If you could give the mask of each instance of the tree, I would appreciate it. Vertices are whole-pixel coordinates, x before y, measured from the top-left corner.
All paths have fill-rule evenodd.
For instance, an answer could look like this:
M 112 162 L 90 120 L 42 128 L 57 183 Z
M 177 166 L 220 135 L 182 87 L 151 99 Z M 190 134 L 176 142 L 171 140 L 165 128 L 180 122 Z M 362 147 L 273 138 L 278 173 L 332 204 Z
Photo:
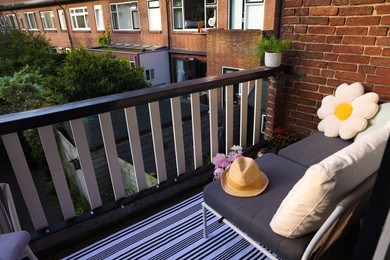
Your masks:
M 131 67 L 128 61 L 119 59 L 113 54 L 109 52 L 98 55 L 92 54 L 81 48 L 79 49 L 73 49 L 66 57 L 63 65 L 57 71 L 63 85 L 62 93 L 65 101 L 70 102 L 117 93 L 148 87 L 150 85 L 143 79 L 143 70 L 139 70 Z
M 38 33 L 38 34 L 30 32 L 24 32 L 14 29 L 9 29 L 4 31 L 2 37 L 0 37 L 0 77 L 5 76 L 12 76 L 14 73 L 19 71 L 27 65 L 36 70 L 41 74 L 49 74 L 54 72 L 55 70 L 57 59 L 52 57 L 57 54 L 50 51 L 50 44 L 43 34 Z

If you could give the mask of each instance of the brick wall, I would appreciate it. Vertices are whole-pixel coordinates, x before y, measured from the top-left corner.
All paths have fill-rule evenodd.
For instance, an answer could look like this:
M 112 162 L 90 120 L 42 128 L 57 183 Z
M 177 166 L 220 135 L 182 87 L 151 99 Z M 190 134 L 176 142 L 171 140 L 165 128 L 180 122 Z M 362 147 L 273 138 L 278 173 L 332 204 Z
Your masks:
M 208 66 L 207 75 L 220 75 L 222 66 L 243 69 L 249 68 L 260 65 L 258 61 L 253 57 L 256 43 L 261 35 L 261 30 L 234 30 L 214 29 L 207 32 L 207 50 Z
M 295 70 L 306 73 L 306 78 L 292 78 L 286 84 L 286 88 L 282 91 L 278 91 L 278 95 L 283 95 L 280 103 L 275 105 L 283 112 L 284 116 L 280 116 L 276 122 L 292 130 L 306 135 L 315 130 L 319 121 L 316 112 L 320 105 L 321 99 L 325 96 L 333 93 L 337 86 L 345 82 L 349 84 L 358 81 L 364 85 L 366 91 L 373 91 L 379 94 L 382 101 L 390 101 L 390 3 L 382 0 L 285 0 L 282 17 L 282 37 L 293 40 L 293 50 L 284 61 L 293 66 Z

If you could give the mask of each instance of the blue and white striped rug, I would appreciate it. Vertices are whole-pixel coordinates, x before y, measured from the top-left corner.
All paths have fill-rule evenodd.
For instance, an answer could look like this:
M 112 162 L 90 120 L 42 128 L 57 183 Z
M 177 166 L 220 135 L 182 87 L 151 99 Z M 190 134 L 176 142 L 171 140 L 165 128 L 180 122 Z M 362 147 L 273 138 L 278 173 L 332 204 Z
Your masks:
M 224 224 L 218 223 L 218 219 L 208 211 L 207 215 L 209 238 L 203 239 L 203 229 L 201 203 L 203 200 L 202 192 L 184 201 L 129 227 L 111 235 L 63 259 L 154 259 L 158 260 L 163 259 L 268 259 L 265 256 L 232 230 Z

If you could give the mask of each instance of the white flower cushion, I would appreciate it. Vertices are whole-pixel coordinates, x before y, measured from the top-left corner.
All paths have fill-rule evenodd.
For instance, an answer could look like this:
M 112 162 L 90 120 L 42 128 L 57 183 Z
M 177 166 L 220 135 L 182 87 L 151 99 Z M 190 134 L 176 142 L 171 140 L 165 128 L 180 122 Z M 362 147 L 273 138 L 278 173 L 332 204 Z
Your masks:
M 343 139 L 351 139 L 358 133 L 367 127 L 367 119 L 374 117 L 378 110 L 378 105 L 379 95 L 373 92 L 364 94 L 364 88 L 361 83 L 357 82 L 349 85 L 345 83 L 337 87 L 334 95 L 327 96 L 323 98 L 321 105 L 317 112 L 318 117 L 323 120 L 318 125 L 318 130 L 322 131 L 328 137 L 335 137 L 339 136 Z
M 359 184 L 372 174 L 379 169 L 384 151 L 390 132 L 390 123 L 385 126 L 367 134 L 350 145 L 328 157 L 319 163 L 308 168 L 305 174 L 296 184 L 282 202 L 270 223 L 272 230 L 278 234 L 290 238 L 295 238 L 309 233 L 318 229 L 331 213 L 342 198 Z
M 366 134 L 372 131 L 384 126 L 386 123 L 390 122 L 390 102 L 388 103 L 384 103 L 379 105 L 379 110 L 377 114 L 372 118 L 368 121 L 368 127 L 363 131 L 359 133 L 355 136 L 355 140 L 356 140 L 360 138 Z

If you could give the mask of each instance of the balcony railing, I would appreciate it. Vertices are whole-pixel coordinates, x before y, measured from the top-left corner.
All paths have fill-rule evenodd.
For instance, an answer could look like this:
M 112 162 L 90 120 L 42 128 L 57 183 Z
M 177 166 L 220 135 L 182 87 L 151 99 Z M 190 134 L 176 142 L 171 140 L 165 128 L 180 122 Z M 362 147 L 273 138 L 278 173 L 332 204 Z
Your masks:
M 136 200 L 143 191 L 164 187 L 168 183 L 175 183 L 180 177 L 195 171 L 204 165 L 224 145 L 224 152 L 229 152 L 229 148 L 236 143 L 246 148 L 258 143 L 260 139 L 260 133 L 263 80 L 275 75 L 283 69 L 259 67 L 238 72 L 153 87 L 145 89 L 30 111 L 0 116 L 0 134 L 9 159 L 16 182 L 21 192 L 22 202 L 18 206 L 19 216 L 29 216 L 23 221 L 24 229 L 31 231 L 34 240 L 49 236 L 57 230 L 66 228 L 84 215 L 92 218 L 110 204 L 116 207 L 124 207 L 127 202 Z M 42 175 L 42 167 L 33 166 L 26 149 L 22 133 L 35 131 L 39 134 L 39 144 L 43 149 L 48 171 L 46 179 L 51 180 L 54 187 L 60 218 L 51 219 L 52 212 L 57 207 L 43 203 L 45 195 L 42 188 L 37 188 L 37 176 Z M 72 196 L 74 188 L 87 206 L 81 214 Z M 255 99 L 253 113 L 248 112 L 248 94 L 250 90 Z M 234 102 L 234 88 L 240 85 L 241 89 L 239 102 Z M 224 102 L 220 101 L 220 88 L 225 88 Z M 93 145 L 98 139 L 102 145 Z M 223 109 L 219 106 L 225 104 Z

